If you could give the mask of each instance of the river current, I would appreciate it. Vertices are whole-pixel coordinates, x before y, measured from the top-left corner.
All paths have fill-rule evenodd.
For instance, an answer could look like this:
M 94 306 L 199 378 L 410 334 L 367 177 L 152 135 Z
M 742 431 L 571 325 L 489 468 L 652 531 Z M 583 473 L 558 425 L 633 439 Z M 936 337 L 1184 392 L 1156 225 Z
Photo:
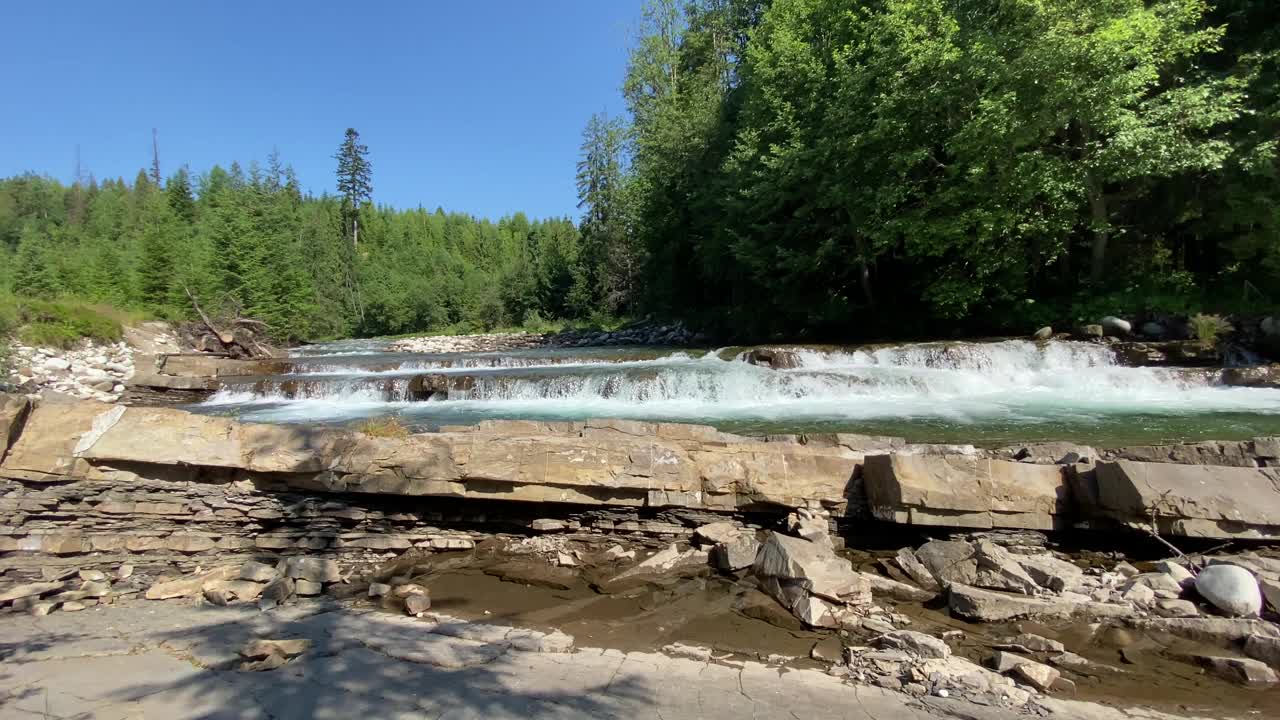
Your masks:
M 1027 341 L 925 343 L 873 348 L 792 348 L 798 366 L 782 370 L 755 366 L 736 350 L 601 348 L 546 349 L 491 353 L 415 354 L 389 352 L 384 341 L 346 341 L 308 347 L 296 352 L 294 373 L 269 377 L 234 380 L 196 410 L 263 422 L 347 423 L 392 414 L 411 427 L 425 429 L 502 418 L 543 419 L 619 418 L 703 423 L 742 434 L 841 432 L 902 435 L 913 441 L 960 442 L 989 445 L 1048 439 L 1087 442 L 1101 446 L 1280 434 L 1280 390 L 1221 386 L 1212 370 L 1122 367 L 1104 345 L 1061 341 L 1039 344 Z M 454 385 L 443 399 L 415 400 L 411 388 L 415 376 L 443 376 Z

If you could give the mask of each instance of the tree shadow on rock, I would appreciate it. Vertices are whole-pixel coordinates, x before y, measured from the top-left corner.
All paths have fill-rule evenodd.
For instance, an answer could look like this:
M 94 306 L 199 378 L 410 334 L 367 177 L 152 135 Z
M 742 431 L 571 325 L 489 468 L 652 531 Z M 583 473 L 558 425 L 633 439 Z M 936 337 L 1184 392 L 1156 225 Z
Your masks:
M 634 718 L 654 703 L 655 690 L 640 676 L 615 676 L 618 660 L 593 664 L 583 658 L 517 651 L 500 644 L 486 644 L 430 632 L 431 624 L 387 613 L 354 611 L 321 604 L 317 613 L 300 606 L 263 614 L 239 609 L 183 608 L 179 611 L 195 618 L 184 626 L 158 631 L 141 628 L 147 645 L 159 645 L 188 656 L 206 670 L 170 681 L 144 682 L 117 691 L 120 698 L 162 695 L 194 708 L 218 708 L 195 716 L 202 718 L 367 718 L 398 717 L 431 718 Z M 235 651 L 252 638 L 286 639 L 301 638 L 312 640 L 311 648 L 279 669 L 262 672 L 241 672 Z

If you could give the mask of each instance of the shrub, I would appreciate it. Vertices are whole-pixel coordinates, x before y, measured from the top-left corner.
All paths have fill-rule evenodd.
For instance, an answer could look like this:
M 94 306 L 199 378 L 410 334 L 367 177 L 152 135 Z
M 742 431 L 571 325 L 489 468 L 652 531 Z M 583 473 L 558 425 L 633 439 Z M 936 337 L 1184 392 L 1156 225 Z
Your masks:
M 1233 331 L 1233 326 L 1221 316 L 1209 314 L 1199 313 L 1188 318 L 1192 334 L 1203 346 L 1208 347 L 1215 345 L 1220 337 Z
M 18 319 L 22 324 L 18 333 L 20 339 L 29 345 L 71 348 L 83 339 L 101 342 L 117 342 L 123 337 L 123 323 L 135 319 L 133 315 L 105 306 L 69 301 L 20 300 L 18 304 Z
M 411 434 L 409 429 L 396 417 L 388 416 L 379 418 L 369 418 L 357 424 L 354 428 L 359 432 L 370 437 L 389 438 L 406 438 Z

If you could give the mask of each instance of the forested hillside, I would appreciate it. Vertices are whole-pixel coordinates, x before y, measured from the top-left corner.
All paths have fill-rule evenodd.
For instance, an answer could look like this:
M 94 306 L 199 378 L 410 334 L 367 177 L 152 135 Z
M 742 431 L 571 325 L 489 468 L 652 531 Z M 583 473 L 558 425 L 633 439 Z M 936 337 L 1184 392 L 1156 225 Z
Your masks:
M 69 297 L 175 316 L 190 315 L 193 295 L 208 310 L 230 305 L 268 323 L 278 338 L 288 340 L 446 329 L 477 330 L 592 312 L 592 293 L 574 294 L 579 238 L 571 219 L 532 221 L 518 213 L 495 222 L 440 210 L 396 210 L 367 203 L 352 205 L 345 196 L 304 197 L 292 172 L 274 156 L 263 166 L 215 168 L 195 179 L 182 170 L 160 183 L 143 171 L 133 180 L 86 181 L 69 186 L 34 174 L 0 181 L 0 246 L 7 284 L 21 297 Z M 359 218 L 358 242 L 352 231 L 354 216 Z
M 694 0 L 657 0 L 648 7 L 645 34 L 633 52 L 624 87 L 633 119 L 626 133 L 630 160 L 615 214 L 636 268 L 634 307 L 686 315 L 748 334 L 811 332 L 830 337 L 1011 331 L 1120 313 L 1261 312 L 1280 299 L 1280 184 L 1278 180 L 1280 8 L 1273 0 Z
M 9 286 L 20 295 L 64 295 L 167 313 L 189 311 L 188 291 L 207 306 L 231 302 L 291 339 L 505 325 L 606 315 L 676 317 L 726 336 L 842 339 L 1014 332 L 1120 314 L 1136 318 L 1199 312 L 1261 315 L 1280 301 L 1280 5 L 1262 0 L 652 0 L 621 84 L 629 113 L 589 119 L 577 168 L 580 218 L 531 221 L 519 213 L 495 222 L 455 214 L 377 206 L 366 150 L 351 132 L 338 149 L 337 195 L 305 198 L 283 161 L 173 176 L 65 184 L 31 175 L 0 181 L 0 243 Z

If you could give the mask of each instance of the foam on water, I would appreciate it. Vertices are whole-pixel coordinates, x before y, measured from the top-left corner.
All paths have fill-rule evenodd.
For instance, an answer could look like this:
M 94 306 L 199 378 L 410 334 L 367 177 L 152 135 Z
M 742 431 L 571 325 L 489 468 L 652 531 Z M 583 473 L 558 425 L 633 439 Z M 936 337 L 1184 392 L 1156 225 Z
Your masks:
M 232 386 L 216 394 L 206 406 L 264 421 L 338 421 L 394 412 L 426 422 L 454 423 L 504 417 L 580 418 L 621 417 L 691 421 L 766 421 L 779 424 L 802 421 L 873 422 L 878 420 L 943 422 L 963 425 L 996 422 L 1020 425 L 1055 423 L 1087 425 L 1100 419 L 1139 416 L 1189 417 L 1217 413 L 1280 416 L 1280 390 L 1221 387 L 1202 372 L 1118 366 L 1108 347 L 1089 343 L 1005 341 L 988 343 L 931 343 L 858 350 L 795 350 L 800 367 L 778 371 L 749 364 L 741 357 L 725 360 L 712 352 L 697 358 L 683 352 L 650 359 L 612 362 L 606 357 L 481 356 L 440 359 L 407 359 L 396 369 L 367 372 L 329 355 L 322 371 L 291 376 L 311 379 L 305 390 L 282 393 L 264 387 Z M 382 377 L 399 383 L 422 371 L 444 374 L 466 373 L 476 378 L 472 389 L 450 391 L 448 400 L 410 403 L 372 379 Z

